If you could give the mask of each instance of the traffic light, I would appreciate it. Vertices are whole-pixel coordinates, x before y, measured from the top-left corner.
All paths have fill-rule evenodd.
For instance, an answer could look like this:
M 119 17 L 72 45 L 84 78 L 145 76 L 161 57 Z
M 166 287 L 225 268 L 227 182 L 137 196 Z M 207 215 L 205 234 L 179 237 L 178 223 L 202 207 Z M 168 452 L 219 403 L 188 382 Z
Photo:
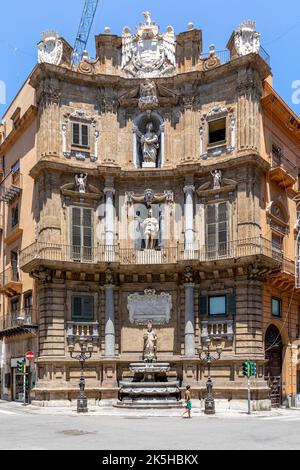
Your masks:
M 251 375 L 252 377 L 256 377 L 257 373 L 257 366 L 255 362 L 251 362 Z
M 17 363 L 17 371 L 20 373 L 24 373 L 25 362 L 23 358 L 22 360 L 18 360 Z
M 243 361 L 242 368 L 242 375 L 245 377 L 250 377 L 250 365 L 249 361 L 245 361 L 244 363 Z
M 248 377 L 248 379 L 251 375 L 251 361 L 245 361 L 242 365 L 242 373 L 244 377 Z

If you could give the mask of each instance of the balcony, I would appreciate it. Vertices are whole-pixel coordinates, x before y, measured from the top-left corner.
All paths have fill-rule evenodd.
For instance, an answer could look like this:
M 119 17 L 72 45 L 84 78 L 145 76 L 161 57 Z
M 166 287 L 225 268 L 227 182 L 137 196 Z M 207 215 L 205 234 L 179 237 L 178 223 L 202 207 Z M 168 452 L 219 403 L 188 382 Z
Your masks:
M 22 282 L 20 270 L 15 266 L 11 266 L 1 273 L 0 278 L 0 292 L 10 297 L 21 294 L 22 292 Z
M 226 50 L 218 51 L 215 52 L 214 57 L 216 57 L 220 65 L 223 65 L 229 62 L 233 59 L 239 57 L 237 56 L 232 57 L 230 52 L 227 48 Z M 271 62 L 270 57 L 270 56 L 265 50 L 261 45 L 258 54 L 267 64 L 269 67 Z M 211 53 L 207 53 L 205 54 L 201 54 L 201 59 L 204 61 L 210 58 L 211 57 Z
M 22 176 L 19 172 L 13 173 L 12 172 L 0 183 L 0 201 L 2 201 L 6 203 L 10 203 L 20 195 L 22 191 Z
M 14 336 L 27 333 L 31 333 L 37 329 L 37 325 L 34 319 L 35 315 L 34 314 L 34 310 L 31 308 L 27 308 L 23 310 L 21 310 L 17 313 L 11 314 L 6 316 L 0 320 L 0 339 L 3 337 L 7 337 Z
M 225 320 L 220 319 L 220 320 L 201 321 L 201 339 L 203 343 L 209 339 L 212 340 L 221 340 L 225 339 L 229 342 L 232 342 L 234 338 L 234 324 L 233 320 Z
M 97 347 L 99 342 L 99 322 L 80 322 L 68 321 L 67 324 L 67 340 L 69 348 L 75 347 L 75 345 L 81 341 L 84 341 L 93 344 L 94 347 Z
M 271 170 L 269 172 L 269 177 L 270 181 L 274 182 L 283 189 L 290 188 L 294 186 L 297 181 L 298 175 L 297 167 L 284 156 L 282 152 L 272 152 Z
M 100 246 L 93 248 L 76 247 L 64 245 L 36 242 L 23 250 L 20 255 L 20 268 L 25 272 L 31 272 L 41 266 L 57 269 L 73 269 L 81 271 L 83 264 L 85 272 L 92 272 L 112 263 L 121 266 L 157 265 L 170 266 L 180 263 L 200 263 L 223 262 L 256 256 L 264 257 L 274 267 L 281 267 L 283 259 L 282 254 L 273 250 L 271 241 L 260 237 L 224 243 L 213 247 L 200 246 L 196 243 L 191 246 L 178 245 L 174 247 L 168 247 L 157 250 L 139 250 L 132 248 L 121 248 L 117 245 L 108 247 Z

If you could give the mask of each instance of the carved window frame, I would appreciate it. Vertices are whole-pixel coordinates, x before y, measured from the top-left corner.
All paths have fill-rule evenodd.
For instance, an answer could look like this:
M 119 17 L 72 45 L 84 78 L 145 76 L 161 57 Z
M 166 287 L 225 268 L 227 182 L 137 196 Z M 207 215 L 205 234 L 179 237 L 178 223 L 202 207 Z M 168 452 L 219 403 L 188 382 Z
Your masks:
M 225 153 L 232 153 L 236 147 L 236 118 L 233 109 L 217 106 L 210 110 L 206 115 L 205 113 L 201 119 L 199 132 L 200 138 L 200 158 L 205 159 L 219 156 Z M 226 125 L 226 137 L 224 141 L 210 144 L 209 141 L 209 127 L 211 123 L 218 121 L 224 119 L 225 119 Z
M 279 201 L 272 201 L 267 208 L 266 213 L 267 217 L 267 221 L 270 226 L 273 233 L 282 237 L 283 238 L 289 234 L 290 230 L 290 220 L 289 215 L 284 205 Z M 277 207 L 282 214 L 284 217 L 280 217 L 274 214 L 274 208 Z
M 92 163 L 99 159 L 99 143 L 100 135 L 99 126 L 96 118 L 85 111 L 78 110 L 74 110 L 64 114 L 61 127 L 62 139 L 62 153 L 66 158 L 70 158 L 74 157 L 78 160 L 85 161 L 88 157 Z M 73 144 L 73 124 L 85 125 L 88 126 L 88 146 Z

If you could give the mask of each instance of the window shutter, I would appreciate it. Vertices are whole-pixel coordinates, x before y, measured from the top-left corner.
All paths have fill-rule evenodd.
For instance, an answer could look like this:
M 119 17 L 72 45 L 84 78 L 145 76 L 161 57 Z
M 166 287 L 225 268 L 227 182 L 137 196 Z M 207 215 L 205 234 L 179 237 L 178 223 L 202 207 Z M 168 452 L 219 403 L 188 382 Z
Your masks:
M 82 313 L 81 302 L 81 298 L 79 297 L 74 296 L 73 298 L 72 296 L 72 319 L 75 320 L 81 319 Z
M 81 209 L 79 208 L 72 208 L 72 245 L 78 247 L 82 246 L 81 245 Z
M 83 125 L 81 126 L 82 138 L 82 145 L 87 147 L 89 143 L 89 138 L 88 131 L 89 129 L 87 125 Z
M 80 124 L 76 123 L 73 123 L 72 126 L 72 144 L 75 145 L 80 145 Z
M 236 314 L 236 293 L 234 292 L 232 293 L 227 295 L 227 314 L 235 316 Z
M 93 320 L 94 318 L 94 297 L 90 296 L 86 296 L 82 298 L 83 302 L 83 318 L 86 320 Z
M 207 316 L 208 314 L 208 297 L 206 296 L 200 296 L 200 315 Z

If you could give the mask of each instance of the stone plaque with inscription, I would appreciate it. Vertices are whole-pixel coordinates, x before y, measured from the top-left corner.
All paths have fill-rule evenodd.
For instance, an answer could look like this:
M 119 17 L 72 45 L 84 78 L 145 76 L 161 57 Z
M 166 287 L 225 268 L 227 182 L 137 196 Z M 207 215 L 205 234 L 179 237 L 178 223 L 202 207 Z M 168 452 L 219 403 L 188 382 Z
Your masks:
M 165 324 L 170 323 L 172 307 L 172 296 L 167 293 L 156 294 L 156 290 L 144 290 L 144 294 L 136 293 L 128 295 L 128 302 L 127 307 L 128 307 L 130 323 L 145 325 L 151 320 L 155 324 Z

